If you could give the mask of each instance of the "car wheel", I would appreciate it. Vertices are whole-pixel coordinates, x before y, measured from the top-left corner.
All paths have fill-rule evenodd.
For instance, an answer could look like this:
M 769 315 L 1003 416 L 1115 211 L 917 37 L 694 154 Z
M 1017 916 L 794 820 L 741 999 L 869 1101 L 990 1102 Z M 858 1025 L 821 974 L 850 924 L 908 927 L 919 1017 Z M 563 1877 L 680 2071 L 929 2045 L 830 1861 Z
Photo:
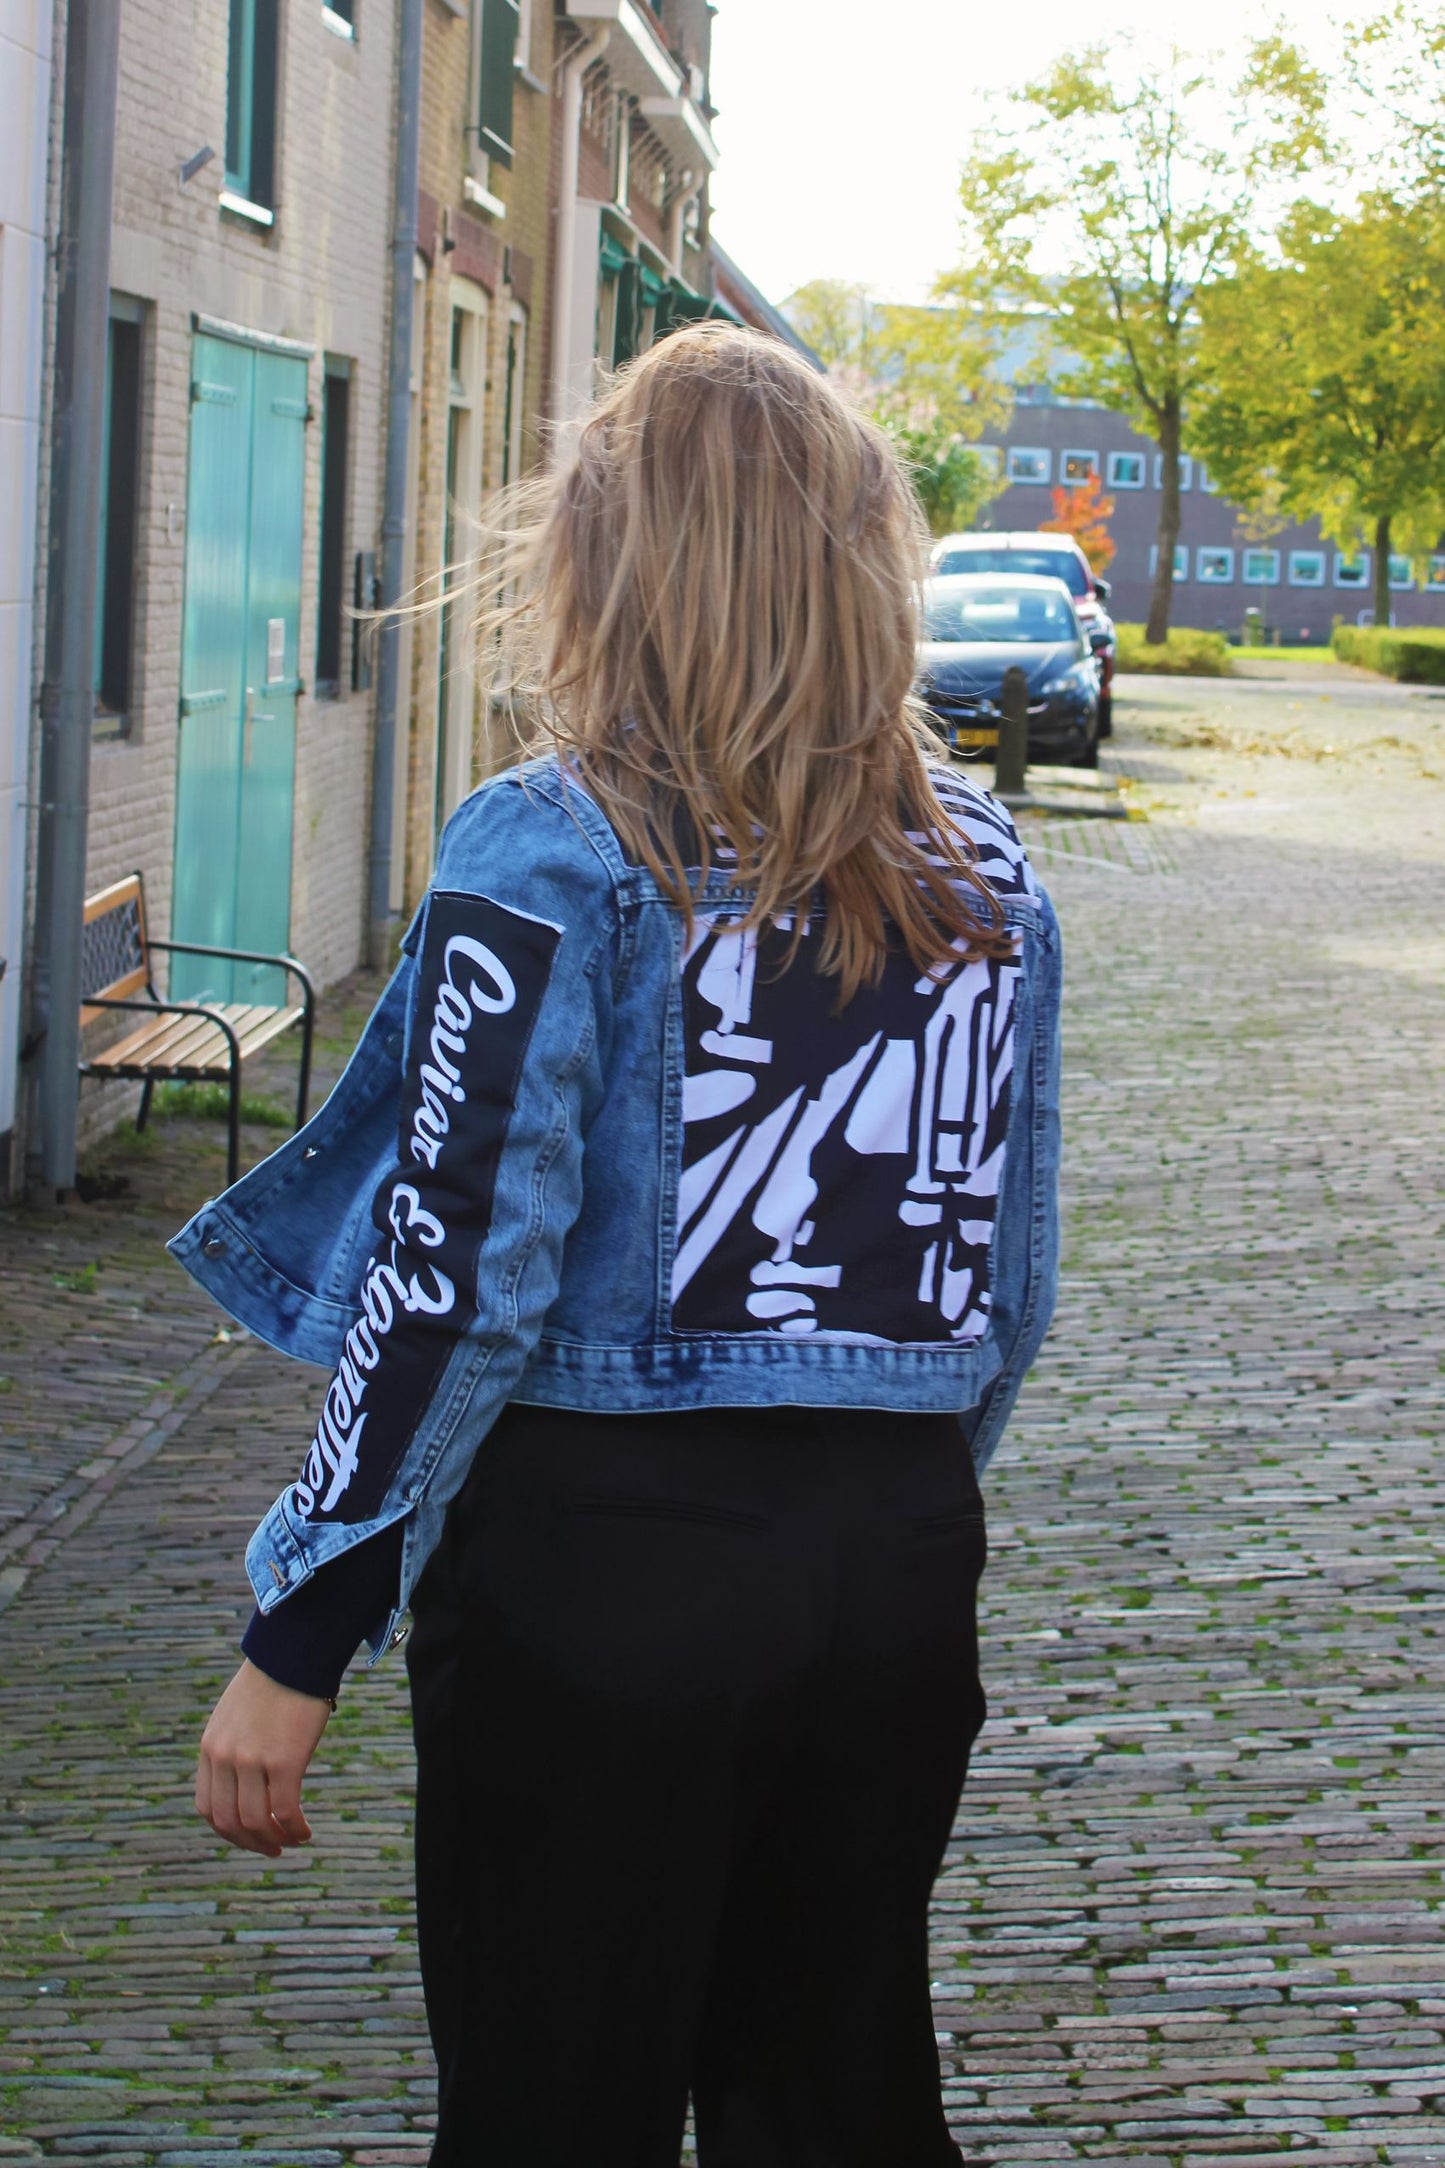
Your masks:
M 1099 705 L 1097 736 L 1102 739 L 1111 737 L 1113 733 L 1112 724 L 1112 692 L 1102 695 Z

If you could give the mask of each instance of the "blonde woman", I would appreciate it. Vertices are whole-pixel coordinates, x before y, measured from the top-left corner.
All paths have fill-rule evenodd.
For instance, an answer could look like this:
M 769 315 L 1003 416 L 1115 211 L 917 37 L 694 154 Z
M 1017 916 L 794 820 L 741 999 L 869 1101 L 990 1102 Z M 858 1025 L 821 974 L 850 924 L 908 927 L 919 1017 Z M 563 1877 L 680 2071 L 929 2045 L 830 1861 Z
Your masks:
M 1059 934 L 1007 814 L 932 758 L 911 700 L 922 542 L 908 484 L 884 441 L 790 351 L 742 331 L 689 329 L 649 352 L 599 402 L 570 463 L 524 497 L 479 564 L 478 656 L 543 723 L 533 759 L 483 786 L 454 816 L 396 975 L 323 1112 L 177 1238 L 176 1253 L 237 1317 L 278 1348 L 334 1370 L 298 1473 L 256 1532 L 247 1560 L 258 1607 L 201 1747 L 197 1806 L 223 1838 L 269 1857 L 309 1838 L 300 1783 L 357 1644 L 385 1652 L 412 1606 L 419 1948 L 440 2077 L 438 2168 L 676 2168 L 690 2097 L 703 2168 L 939 2168 L 958 2159 L 942 2111 L 927 1969 L 927 1906 L 982 1716 L 974 1606 L 986 1545 L 978 1481 L 1050 1317 L 1056 1268 Z

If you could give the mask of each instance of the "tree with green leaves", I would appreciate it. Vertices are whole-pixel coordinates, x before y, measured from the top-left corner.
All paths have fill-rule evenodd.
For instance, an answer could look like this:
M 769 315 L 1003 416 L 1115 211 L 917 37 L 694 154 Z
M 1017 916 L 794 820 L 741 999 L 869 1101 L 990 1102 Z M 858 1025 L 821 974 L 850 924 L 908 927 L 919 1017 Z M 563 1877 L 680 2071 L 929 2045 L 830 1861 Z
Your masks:
M 997 349 L 975 314 L 956 307 L 888 304 L 876 300 L 865 287 L 827 278 L 807 283 L 783 305 L 790 320 L 828 368 L 830 374 L 891 437 L 909 469 L 932 534 L 940 535 L 973 525 L 1003 485 L 997 459 L 978 445 L 987 429 L 1005 424 L 1011 407 L 1011 394 L 993 370 Z
M 1349 218 L 1309 205 L 1298 205 L 1280 230 L 1283 263 L 1248 261 L 1203 297 L 1200 315 L 1211 368 L 1192 399 L 1188 436 L 1219 485 L 1248 508 L 1275 501 L 1294 518 L 1318 518 L 1325 533 L 1345 549 L 1372 544 L 1375 621 L 1390 621 L 1390 554 L 1418 554 L 1433 546 L 1445 520 L 1445 204 L 1423 195 L 1412 202 L 1369 196 Z
M 1295 49 L 1273 37 L 1254 44 L 1234 89 L 1222 89 L 1216 67 L 1173 53 L 1160 64 L 1138 59 L 1129 45 L 1088 47 L 1011 95 L 986 143 L 966 162 L 960 182 L 965 248 L 959 268 L 940 281 L 939 292 L 1002 334 L 1045 336 L 1038 366 L 1062 392 L 1124 410 L 1160 447 L 1162 474 L 1156 569 L 1145 636 L 1153 644 L 1166 639 L 1171 611 L 1174 556 L 1181 518 L 1179 477 L 1186 409 L 1205 378 L 1199 294 L 1238 267 L 1271 213 L 1279 187 L 1322 151 L 1323 87 Z

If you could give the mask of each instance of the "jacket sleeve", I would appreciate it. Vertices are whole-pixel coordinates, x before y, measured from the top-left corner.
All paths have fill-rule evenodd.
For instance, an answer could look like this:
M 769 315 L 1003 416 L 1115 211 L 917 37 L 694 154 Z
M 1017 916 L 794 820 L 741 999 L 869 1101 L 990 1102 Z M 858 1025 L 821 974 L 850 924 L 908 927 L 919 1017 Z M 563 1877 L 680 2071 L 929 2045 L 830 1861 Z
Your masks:
M 1056 1300 L 1059 1258 L 1059 1204 L 1062 945 L 1057 920 L 1048 894 L 1039 889 L 1040 922 L 1026 983 L 1029 1006 L 1026 1035 L 1011 1097 L 1005 1174 L 997 1224 L 992 1323 L 1003 1361 L 979 1404 L 959 1419 L 980 1474 L 997 1449 L 1023 1383 L 1046 1335 Z
M 580 1205 L 583 1132 L 597 1085 L 596 981 L 612 935 L 611 884 L 598 880 L 574 838 L 556 836 L 561 816 L 538 809 L 528 819 L 521 790 L 481 792 L 450 827 L 421 920 L 403 1066 L 395 1159 L 377 1187 L 371 1212 L 375 1241 L 357 1289 L 357 1315 L 323 1399 L 300 1471 L 253 1536 L 246 1562 L 261 1613 L 268 1614 L 333 1558 L 410 1516 L 430 1532 L 424 1544 L 410 1531 L 398 1611 L 482 1438 L 515 1386 L 557 1292 L 564 1240 Z M 385 1645 L 396 1611 L 365 1628 L 374 1648 Z

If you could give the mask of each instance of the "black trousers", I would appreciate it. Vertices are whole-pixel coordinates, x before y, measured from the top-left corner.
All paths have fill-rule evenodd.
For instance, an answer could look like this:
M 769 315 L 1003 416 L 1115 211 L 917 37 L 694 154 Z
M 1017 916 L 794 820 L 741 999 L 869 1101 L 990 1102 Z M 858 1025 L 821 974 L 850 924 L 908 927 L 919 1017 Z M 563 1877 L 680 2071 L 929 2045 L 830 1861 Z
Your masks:
M 985 1706 L 977 1674 L 976 1593 L 986 1551 L 981 1495 L 953 1419 L 775 1409 L 606 1418 L 512 1406 L 484 1445 L 417 1594 L 409 1659 L 418 1754 L 417 1871 L 421 1966 L 441 2085 L 434 2168 L 676 2168 L 690 2093 L 702 2168 L 958 2168 L 942 2111 L 927 1967 L 927 1908 Z

